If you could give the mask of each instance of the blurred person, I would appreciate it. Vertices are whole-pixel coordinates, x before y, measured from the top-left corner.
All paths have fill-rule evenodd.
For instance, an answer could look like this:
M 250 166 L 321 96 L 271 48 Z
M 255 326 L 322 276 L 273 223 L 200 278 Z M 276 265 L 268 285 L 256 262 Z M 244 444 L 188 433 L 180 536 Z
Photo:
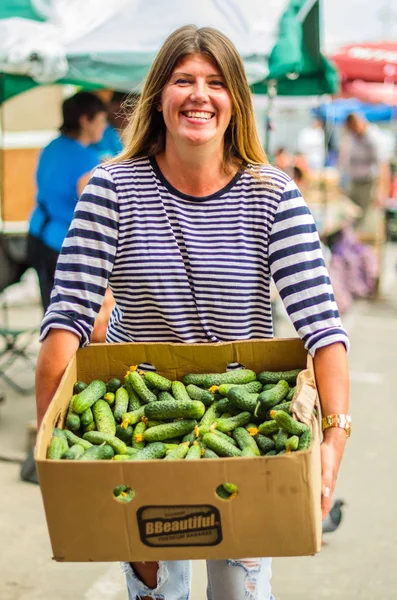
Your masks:
M 139 94 L 135 93 L 127 94 L 123 92 L 114 91 L 107 105 L 107 124 L 101 140 L 91 145 L 99 154 L 101 161 L 105 161 L 115 156 L 121 152 L 123 148 L 123 143 L 122 136 L 128 120 L 128 116 L 131 115 L 136 104 Z
M 28 238 L 28 254 L 31 265 L 36 270 L 39 281 L 42 305 L 45 312 L 50 302 L 50 297 L 54 282 L 55 269 L 59 252 L 70 225 L 78 198 L 88 181 L 92 171 L 100 162 L 98 153 L 90 146 L 101 139 L 106 125 L 106 105 L 95 95 L 88 92 L 79 92 L 64 101 L 62 107 L 63 123 L 60 128 L 60 135 L 46 146 L 40 155 L 36 175 L 37 192 L 36 205 L 30 218 Z
M 314 118 L 309 126 L 303 128 L 298 135 L 297 144 L 298 150 L 306 159 L 309 169 L 317 170 L 322 169 L 325 165 L 326 152 L 325 141 L 325 135 L 323 121 L 319 118 Z
M 292 157 L 290 153 L 283 147 L 279 147 L 276 151 L 274 155 L 274 165 L 281 170 L 287 174 L 291 174 L 292 164 Z
M 340 166 L 347 178 L 347 192 L 353 202 L 362 208 L 362 213 L 356 224 L 358 226 L 364 222 L 372 206 L 382 203 L 382 195 L 388 185 L 387 168 L 385 164 L 385 152 L 382 142 L 382 135 L 378 127 L 370 123 L 362 116 L 356 113 L 350 113 L 345 120 L 346 136 L 341 148 L 340 161 Z
M 346 350 L 349 344 L 338 313 L 314 222 L 300 193 L 291 178 L 269 164 L 256 129 L 251 95 L 241 58 L 231 41 L 216 29 L 185 26 L 172 33 L 164 43 L 152 65 L 135 112 L 127 128 L 124 153 L 96 169 L 82 195 L 59 258 L 53 299 L 41 325 L 41 348 L 36 371 L 36 389 L 38 424 L 42 420 L 66 367 L 78 348 L 89 344 L 93 323 L 109 281 L 116 303 L 107 332 L 107 342 L 157 342 L 202 343 L 273 337 L 269 283 L 273 276 L 290 317 L 313 359 L 323 415 L 335 418 L 325 430 L 321 448 L 322 472 L 322 509 L 324 519 L 332 505 L 332 494 L 347 438 L 339 416 L 347 412 L 349 391 Z M 241 600 L 247 597 L 248 584 L 252 597 L 271 600 L 271 558 L 257 558 L 207 561 L 209 599 L 216 600 Z M 184 600 L 190 596 L 191 563 L 187 561 L 124 563 L 129 599 Z

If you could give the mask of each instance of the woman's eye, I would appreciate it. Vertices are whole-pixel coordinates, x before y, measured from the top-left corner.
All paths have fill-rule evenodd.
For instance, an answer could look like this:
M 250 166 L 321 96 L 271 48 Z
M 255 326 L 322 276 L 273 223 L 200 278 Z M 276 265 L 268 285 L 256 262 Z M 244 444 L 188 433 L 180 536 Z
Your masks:
M 182 85 L 180 84 L 184 85 L 189 84 L 189 81 L 186 79 L 182 78 L 178 78 L 175 82 L 175 84 Z
M 225 87 L 225 83 L 223 81 L 219 80 L 212 80 L 210 84 L 216 87 Z

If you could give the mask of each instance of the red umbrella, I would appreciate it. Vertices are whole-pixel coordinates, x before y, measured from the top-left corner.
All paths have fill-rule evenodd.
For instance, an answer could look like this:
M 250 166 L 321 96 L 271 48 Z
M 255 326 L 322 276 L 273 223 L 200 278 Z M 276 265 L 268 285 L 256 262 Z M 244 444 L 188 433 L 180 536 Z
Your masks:
M 397 84 L 389 83 L 377 83 L 358 80 L 353 81 L 347 81 L 342 83 L 342 94 L 346 97 L 353 97 L 363 102 L 374 104 L 380 103 L 390 106 L 397 106 Z
M 349 81 L 358 80 L 381 83 L 386 82 L 397 82 L 397 42 L 383 42 L 381 43 L 361 43 L 345 46 L 340 49 L 330 57 L 336 65 L 343 81 Z

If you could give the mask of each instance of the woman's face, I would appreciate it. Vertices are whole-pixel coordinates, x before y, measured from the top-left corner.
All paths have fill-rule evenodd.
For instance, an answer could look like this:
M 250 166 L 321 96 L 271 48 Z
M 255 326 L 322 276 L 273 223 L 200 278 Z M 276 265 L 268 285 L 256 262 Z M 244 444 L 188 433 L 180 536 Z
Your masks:
M 177 65 L 162 93 L 160 103 L 157 108 L 163 113 L 164 120 L 166 127 L 166 146 L 171 142 L 178 146 L 187 146 L 218 145 L 223 147 L 224 134 L 230 122 L 232 114 L 232 102 L 223 77 L 218 67 L 203 55 L 195 54 L 186 57 Z

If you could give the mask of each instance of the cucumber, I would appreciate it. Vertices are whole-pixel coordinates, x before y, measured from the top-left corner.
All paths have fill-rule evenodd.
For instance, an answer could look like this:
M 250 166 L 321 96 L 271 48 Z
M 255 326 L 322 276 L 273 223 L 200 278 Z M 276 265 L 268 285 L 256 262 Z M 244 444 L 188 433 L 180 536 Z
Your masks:
M 276 383 L 271 383 L 273 384 L 264 384 L 262 388 L 262 391 L 266 391 L 272 389 L 274 386 L 275 388 Z
M 223 484 L 223 488 L 230 494 L 237 494 L 238 492 L 238 488 L 235 484 L 227 482 Z
M 153 427 L 164 424 L 166 423 L 163 421 L 147 420 L 146 416 L 141 419 L 146 423 L 147 427 L 148 428 Z
M 92 446 L 85 451 L 79 459 L 80 460 L 103 460 L 112 459 L 114 455 L 114 451 L 112 447 L 107 444 L 97 446 Z
M 84 427 L 88 425 L 94 421 L 94 417 L 91 408 L 89 408 L 81 414 L 80 421 L 82 426 Z
M 186 387 L 187 393 L 192 400 L 198 400 L 202 402 L 206 407 L 210 406 L 215 400 L 214 394 L 210 391 L 191 384 Z
M 266 418 L 269 419 L 271 418 L 270 415 L 271 410 L 280 410 L 284 411 L 288 413 L 290 412 L 291 401 L 285 401 L 287 402 L 283 402 L 275 406 L 271 409 L 266 412 Z
M 310 448 L 312 437 L 312 433 L 309 427 L 308 429 L 301 434 L 297 450 L 305 450 Z
M 61 459 L 62 456 L 65 452 L 64 440 L 63 440 L 59 437 L 52 437 L 52 438 L 49 445 L 47 453 L 47 459 L 57 460 Z
M 171 390 L 172 382 L 168 379 L 156 373 L 152 372 L 147 372 L 144 376 L 144 382 L 152 388 L 156 388 L 161 391 L 167 391 Z
M 232 402 L 229 398 L 225 397 L 222 397 L 217 403 L 217 411 L 221 414 L 225 412 L 233 411 L 233 407 Z
M 192 401 L 188 396 L 188 400 L 179 400 L 175 399 L 171 401 L 166 401 L 151 403 L 145 406 L 145 415 L 148 419 L 161 420 L 169 420 L 181 418 L 187 419 L 191 418 L 198 419 L 204 415 L 205 411 L 205 405 L 200 401 Z
M 180 381 L 176 381 L 172 382 L 172 394 L 175 399 L 176 400 L 181 403 L 191 401 L 191 399 L 186 390 L 186 388 L 184 384 Z
M 269 456 L 273 456 L 277 454 L 277 451 L 274 449 L 271 450 L 265 453 L 267 454 L 264 455 Z
M 123 415 L 128 411 L 129 405 L 129 395 L 127 390 L 123 387 L 119 387 L 115 395 L 115 399 L 114 410 L 113 412 L 115 421 L 120 423 L 123 419 Z
M 116 454 L 114 455 L 112 460 L 117 461 L 129 461 L 134 460 L 135 457 L 138 452 L 138 450 L 134 450 L 134 453 L 128 452 L 130 453 L 122 454 Z M 130 450 L 132 450 L 131 447 Z
M 237 427 L 233 432 L 233 437 L 237 443 L 242 452 L 242 456 L 260 456 L 260 451 L 255 440 L 248 432 L 244 427 Z
M 72 432 L 64 429 L 63 433 L 65 434 L 67 441 L 71 447 L 72 446 L 78 444 L 82 446 L 85 450 L 92 446 L 92 444 L 91 443 L 76 435 Z M 55 429 L 54 432 L 55 434 Z
M 237 443 L 234 438 L 227 434 L 217 430 L 218 429 L 215 429 L 210 432 L 231 443 L 235 446 L 237 446 Z
M 115 436 L 116 430 L 116 423 L 111 409 L 108 403 L 104 400 L 97 400 L 94 404 L 92 409 L 97 430 L 103 433 L 109 433 Z
M 196 460 L 201 459 L 201 454 L 202 450 L 200 446 L 197 442 L 190 446 L 185 458 L 185 460 Z
M 81 392 L 74 398 L 73 405 L 73 410 L 78 414 L 82 414 L 86 410 L 92 406 L 93 406 L 95 402 L 102 398 L 106 391 L 106 387 L 104 382 L 100 380 L 94 380 Z
M 125 454 L 127 448 L 125 443 L 117 437 L 113 435 L 108 433 L 104 433 L 97 431 L 92 431 L 84 434 L 83 438 L 89 442 L 94 445 L 99 445 L 105 443 L 112 447 L 116 455 L 117 454 Z
M 295 386 L 290 389 L 286 398 L 287 401 L 292 401 L 294 395 L 296 390 L 296 386 Z
M 181 420 L 173 423 L 169 423 L 148 429 L 144 433 L 144 439 L 146 443 L 156 442 L 183 436 L 193 431 L 198 421 L 191 419 L 187 420 Z
M 134 425 L 141 421 L 142 417 L 144 417 L 144 406 L 141 406 L 141 407 L 135 410 L 130 412 L 126 412 L 123 416 L 121 425 L 125 428 L 129 425 Z
M 74 384 L 73 390 L 73 394 L 76 395 L 83 391 L 87 386 L 86 382 L 78 381 Z
M 299 436 L 294 435 L 290 437 L 285 441 L 285 448 L 287 452 L 294 451 L 298 449 L 299 442 L 300 440 Z
M 134 460 L 144 460 L 159 459 L 163 458 L 166 454 L 166 447 L 164 443 L 157 441 L 159 442 L 150 443 L 143 449 L 138 452 L 135 456 L 131 457 Z
M 269 371 L 264 371 L 258 374 L 257 378 L 263 385 L 268 384 L 277 384 L 281 380 L 285 380 L 289 384 L 295 385 L 298 374 L 300 373 L 302 369 L 293 369 L 293 370 L 273 372 Z
M 76 460 L 80 458 L 85 451 L 85 450 L 81 444 L 75 444 L 69 448 L 67 452 L 66 452 L 62 455 L 62 459 L 69 460 Z
M 271 390 L 264 391 L 259 394 L 258 399 L 258 403 L 263 411 L 267 411 L 276 405 L 281 403 L 287 396 L 289 391 L 289 387 L 288 383 L 284 380 L 280 380 Z
M 170 393 L 165 391 L 166 392 L 160 392 L 160 393 L 157 400 L 161 402 L 167 400 L 175 400 L 175 399 Z
M 218 419 L 212 424 L 211 429 L 217 428 L 220 432 L 227 433 L 232 431 L 238 427 L 242 427 L 248 423 L 252 418 L 251 413 L 247 412 L 242 412 L 235 416 L 228 418 L 223 418 Z
M 143 402 L 146 403 L 152 402 L 157 400 L 157 396 L 147 387 L 141 375 L 136 371 L 130 371 L 127 375 L 125 379 L 127 385 L 131 385 L 132 388 Z
M 265 454 L 271 450 L 275 450 L 275 442 L 270 438 L 259 433 L 255 436 L 255 440 L 260 450 Z
M 111 378 L 106 384 L 106 391 L 115 394 L 117 390 L 121 387 L 121 383 L 120 379 L 116 378 Z
M 67 430 L 63 430 L 59 428 L 55 428 L 52 433 L 52 437 L 57 437 L 61 439 L 63 443 L 64 450 L 65 452 L 68 450 L 69 446 L 69 441 L 67 435 Z M 80 439 L 80 438 L 71 432 L 68 431 L 68 433 L 72 433 L 72 434 L 75 438 Z
M 95 431 L 96 429 L 96 427 L 95 420 L 89 424 L 88 425 L 83 427 L 83 433 L 85 433 L 89 431 Z
M 230 401 L 233 406 L 241 411 L 247 411 L 254 415 L 257 404 L 257 401 L 259 396 L 258 393 L 250 393 L 243 389 L 236 387 L 232 387 L 228 393 L 227 397 Z
M 217 459 L 220 457 L 216 453 L 201 442 L 200 443 L 201 451 L 201 455 L 203 459 Z
M 229 457 L 238 457 L 243 455 L 242 451 L 232 444 L 226 441 L 213 433 L 208 433 L 203 436 L 203 441 L 206 446 L 215 452 L 218 456 Z
M 285 430 L 281 429 L 278 432 L 277 437 L 275 441 L 275 447 L 278 453 L 279 452 L 286 448 L 286 443 L 289 437 L 289 435 Z
M 247 423 L 249 424 L 245 425 L 245 428 L 252 437 L 254 437 L 258 434 L 259 430 L 258 429 L 258 425 L 254 423 Z
M 115 393 L 111 392 L 106 392 L 108 393 L 104 394 L 103 398 L 110 406 L 114 405 L 115 399 Z
M 77 395 L 73 395 L 71 400 L 69 404 L 69 406 L 66 418 L 66 428 L 74 432 L 78 431 L 80 428 L 81 424 L 79 415 L 75 412 L 74 408 L 74 404 L 75 400 L 77 397 Z
M 270 435 L 274 433 L 278 432 L 279 428 L 280 428 L 276 421 L 272 420 L 263 423 L 258 426 L 258 430 L 260 434 L 265 435 Z
M 214 386 L 220 386 L 221 384 L 228 383 L 241 384 L 248 383 L 256 379 L 256 375 L 254 371 L 242 368 L 222 373 L 190 374 L 186 374 L 182 379 L 182 382 L 186 385 L 192 384 L 206 388 Z
M 290 434 L 299 436 L 309 429 L 307 425 L 296 420 L 290 415 L 283 411 L 271 411 L 271 416 L 276 422 L 278 426 L 286 431 Z
M 171 460 L 184 459 L 186 456 L 189 450 L 189 444 L 187 443 L 180 443 L 175 449 L 168 453 L 167 454 L 164 460 Z
M 198 434 L 201 436 L 210 431 L 210 426 L 214 423 L 218 416 L 217 409 L 217 403 L 215 402 L 209 407 L 208 407 L 199 424 L 198 429 Z
M 141 402 L 140 398 L 132 386 L 130 381 L 128 377 L 129 373 L 130 372 L 128 372 L 124 380 L 124 386 L 127 390 L 128 391 L 129 399 L 128 412 L 131 412 L 137 409 L 141 406 L 142 402 Z
M 143 420 L 136 425 L 132 438 L 132 447 L 138 450 L 142 450 L 145 446 L 144 435 L 145 430 L 147 429 L 147 425 Z
M 135 456 L 138 452 L 139 450 L 136 449 L 128 446 L 126 446 L 126 455 Z
M 196 440 L 197 439 L 196 432 L 194 429 L 193 431 L 187 434 L 183 437 L 182 442 L 188 442 L 191 444 L 193 444 Z
M 258 393 L 262 391 L 262 384 L 258 381 L 251 381 L 250 383 L 242 384 L 221 384 L 218 389 L 218 393 L 222 396 L 228 396 L 228 392 L 233 388 L 237 388 L 250 393 Z
M 131 425 L 128 425 L 126 429 L 120 425 L 116 425 L 116 433 L 115 435 L 127 445 L 131 445 L 132 442 L 133 428 Z
M 224 485 L 219 485 L 216 489 L 216 493 L 221 499 L 226 500 L 230 500 L 232 495 L 233 495 L 225 489 Z

